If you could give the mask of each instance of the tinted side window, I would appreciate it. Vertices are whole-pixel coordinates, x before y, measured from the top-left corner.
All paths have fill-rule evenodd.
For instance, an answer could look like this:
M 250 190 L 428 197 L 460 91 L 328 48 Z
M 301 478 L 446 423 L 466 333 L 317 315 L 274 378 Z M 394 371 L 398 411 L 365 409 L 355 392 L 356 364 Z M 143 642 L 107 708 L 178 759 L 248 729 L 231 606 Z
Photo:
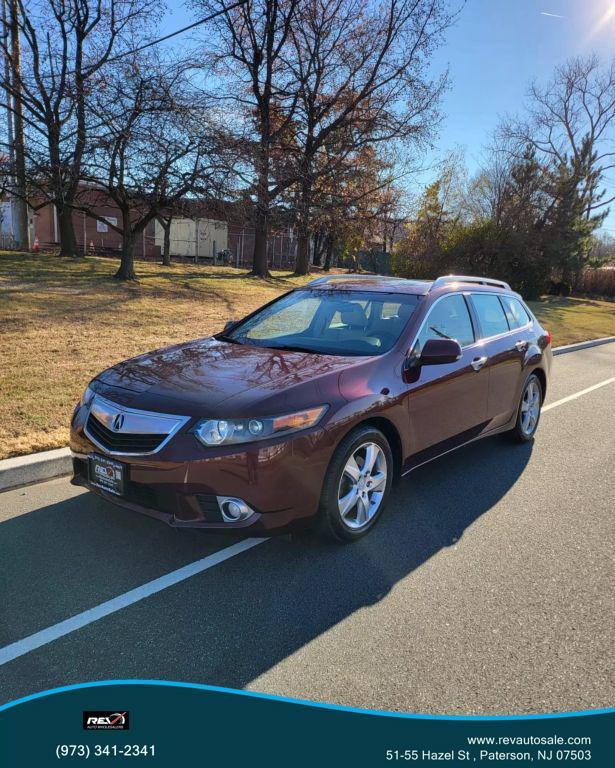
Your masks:
M 518 299 L 508 296 L 500 296 L 509 325 L 511 329 L 519 328 L 527 324 L 530 320 L 526 310 Z
M 464 297 L 460 294 L 453 294 L 442 299 L 436 303 L 428 315 L 419 336 L 418 340 L 421 350 L 428 339 L 449 338 L 457 340 L 461 346 L 466 346 L 474 342 L 474 332 L 468 309 Z
M 509 331 L 509 326 L 501 304 L 497 295 L 493 294 L 472 294 L 472 301 L 478 315 L 483 337 L 488 337 L 504 333 Z

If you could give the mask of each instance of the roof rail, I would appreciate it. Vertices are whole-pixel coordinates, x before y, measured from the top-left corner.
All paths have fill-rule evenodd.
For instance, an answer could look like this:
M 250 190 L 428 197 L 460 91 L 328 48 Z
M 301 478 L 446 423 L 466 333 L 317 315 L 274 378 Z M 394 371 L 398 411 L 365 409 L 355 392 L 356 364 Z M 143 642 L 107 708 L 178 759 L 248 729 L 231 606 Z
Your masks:
M 323 276 L 309 282 L 305 286 L 312 286 L 324 284 L 337 279 L 367 279 L 377 277 L 375 274 L 355 273 L 334 273 L 334 274 Z
M 473 276 L 455 275 L 439 276 L 432 284 L 430 290 L 445 284 L 453 282 L 472 283 L 504 288 L 507 290 L 512 290 L 510 286 L 507 282 L 500 280 Z

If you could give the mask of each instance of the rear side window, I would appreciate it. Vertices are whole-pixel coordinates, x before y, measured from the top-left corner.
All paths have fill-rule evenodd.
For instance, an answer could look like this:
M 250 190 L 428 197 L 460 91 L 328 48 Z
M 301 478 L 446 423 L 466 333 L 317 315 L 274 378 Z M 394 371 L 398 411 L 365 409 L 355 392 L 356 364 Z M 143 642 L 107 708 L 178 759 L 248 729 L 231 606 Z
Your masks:
M 519 300 L 513 297 L 507 296 L 500 296 L 500 297 L 510 328 L 515 329 L 523 326 L 530 322 L 530 318 L 527 312 Z
M 473 343 L 475 339 L 472 323 L 464 297 L 460 294 L 453 294 L 443 298 L 436 303 L 426 318 L 418 338 L 420 349 L 422 349 L 426 341 L 431 339 L 448 338 L 456 340 L 462 347 Z
M 493 294 L 472 294 L 472 301 L 478 316 L 482 332 L 484 338 L 486 338 L 510 331 L 503 308 L 497 295 Z

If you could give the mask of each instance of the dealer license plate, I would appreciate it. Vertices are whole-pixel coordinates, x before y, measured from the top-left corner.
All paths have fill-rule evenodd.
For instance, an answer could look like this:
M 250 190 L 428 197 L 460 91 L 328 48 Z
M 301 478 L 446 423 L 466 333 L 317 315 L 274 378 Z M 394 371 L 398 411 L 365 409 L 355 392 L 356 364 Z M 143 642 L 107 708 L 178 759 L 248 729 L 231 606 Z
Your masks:
M 123 464 L 114 460 L 104 457 L 96 455 L 91 455 L 89 459 L 89 469 L 90 483 L 94 486 L 111 493 L 120 496 L 124 495 L 124 486 L 125 468 Z

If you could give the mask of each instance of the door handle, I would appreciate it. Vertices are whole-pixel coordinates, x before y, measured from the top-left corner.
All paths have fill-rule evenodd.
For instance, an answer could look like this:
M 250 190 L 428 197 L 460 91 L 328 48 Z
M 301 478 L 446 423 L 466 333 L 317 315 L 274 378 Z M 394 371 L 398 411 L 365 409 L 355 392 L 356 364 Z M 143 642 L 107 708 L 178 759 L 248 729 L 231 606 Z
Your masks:
M 479 371 L 484 365 L 487 362 L 488 358 L 487 356 L 481 356 L 483 357 L 478 357 L 473 360 L 472 360 L 471 364 L 473 368 L 475 371 Z
M 528 342 L 526 341 L 520 340 L 515 343 L 516 350 L 523 351 L 528 348 Z

